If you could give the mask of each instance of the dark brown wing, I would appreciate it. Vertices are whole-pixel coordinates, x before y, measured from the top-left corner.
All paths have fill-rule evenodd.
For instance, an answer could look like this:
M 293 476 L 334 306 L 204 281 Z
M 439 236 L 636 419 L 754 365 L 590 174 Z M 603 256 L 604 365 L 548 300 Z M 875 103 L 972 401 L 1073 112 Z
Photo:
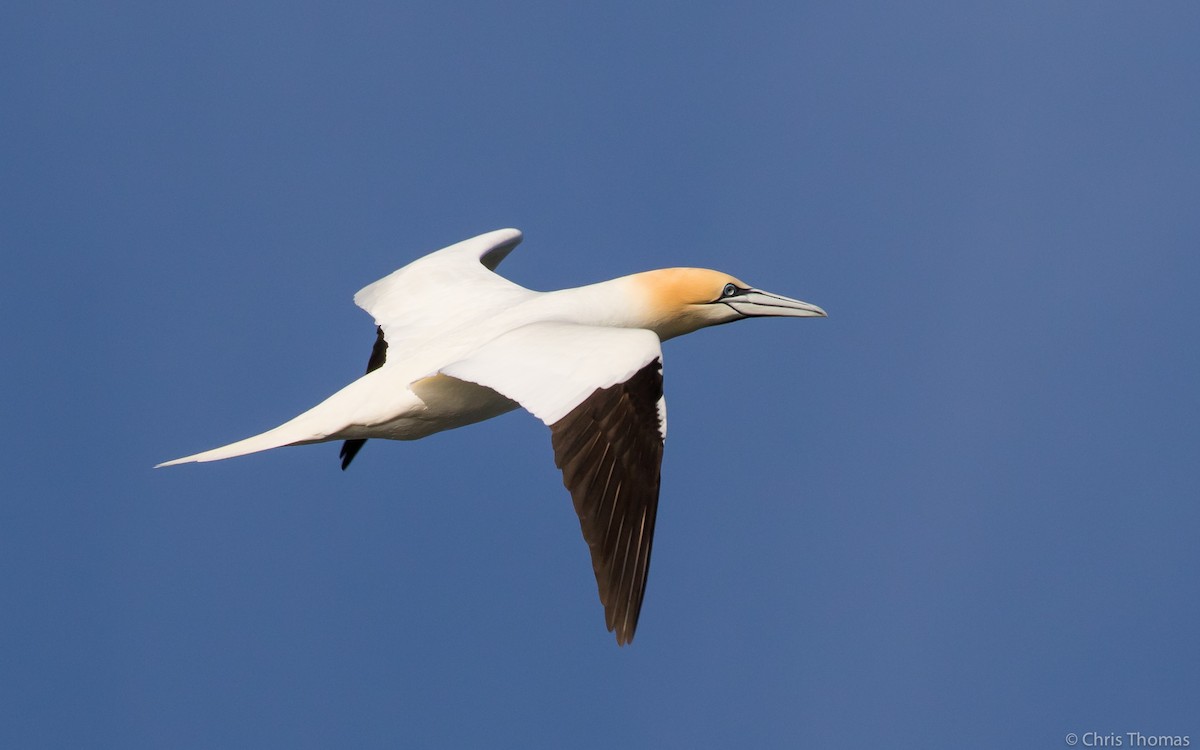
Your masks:
M 368 373 L 382 366 L 386 360 L 387 344 L 381 326 L 377 326 L 377 336 L 372 350 L 366 372 Z M 353 439 L 344 441 L 339 455 L 342 460 L 341 467 L 343 471 L 346 469 L 365 443 L 367 439 Z
M 619 645 L 633 641 L 647 580 L 659 492 L 663 439 L 659 403 L 662 396 L 661 360 L 655 360 L 625 382 L 598 390 L 551 427 L 555 461 L 563 473 L 564 484 L 571 493 L 585 539 L 588 543 L 608 630 L 614 631 Z

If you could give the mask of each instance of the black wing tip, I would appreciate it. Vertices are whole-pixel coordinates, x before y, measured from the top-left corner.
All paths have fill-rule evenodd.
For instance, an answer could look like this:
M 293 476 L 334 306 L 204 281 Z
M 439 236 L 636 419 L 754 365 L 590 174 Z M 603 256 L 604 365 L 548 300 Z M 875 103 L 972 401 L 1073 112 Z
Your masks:
M 617 602 L 611 605 L 605 604 L 605 611 L 608 631 L 613 633 L 619 647 L 623 647 L 633 642 L 638 626 L 645 588 L 648 575 L 639 582 L 633 582 L 639 590 L 639 594 L 633 601 L 623 602 Z
M 636 626 L 634 626 L 628 629 L 624 628 L 614 628 L 616 640 L 618 647 L 623 647 L 632 644 L 634 638 Z
M 388 345 L 382 327 L 377 325 L 376 339 L 373 345 L 366 372 L 369 373 L 379 368 L 386 362 Z M 353 439 L 344 441 L 339 456 L 342 460 L 341 469 L 345 471 L 366 442 L 366 439 Z
M 341 466 L 342 472 L 346 470 L 366 441 L 366 439 L 352 439 L 343 442 L 339 455 L 341 459 Z

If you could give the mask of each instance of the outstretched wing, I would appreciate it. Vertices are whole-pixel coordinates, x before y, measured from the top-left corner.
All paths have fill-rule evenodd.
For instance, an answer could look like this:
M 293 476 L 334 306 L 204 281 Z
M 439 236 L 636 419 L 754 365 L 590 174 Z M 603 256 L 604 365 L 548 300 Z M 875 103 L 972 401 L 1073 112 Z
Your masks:
M 366 286 L 355 295 L 355 303 L 374 316 L 377 324 L 377 336 L 367 368 L 368 373 L 383 366 L 388 359 L 389 346 L 393 355 L 421 348 L 454 327 L 464 323 L 460 315 L 465 312 L 484 317 L 529 294 L 527 290 L 496 275 L 493 270 L 522 240 L 521 231 L 514 229 L 502 229 L 480 235 L 429 254 Z M 342 470 L 346 469 L 365 443 L 366 439 L 351 439 L 343 442 L 340 454 Z
M 564 485 L 570 490 L 584 536 L 590 549 L 600 597 L 605 608 L 607 629 L 615 632 L 619 644 L 630 643 L 635 633 L 647 579 L 659 493 L 663 440 L 661 431 L 662 375 L 660 360 L 653 361 L 626 381 L 597 391 L 551 427 L 556 466 L 562 470 Z
M 590 553 L 608 630 L 614 631 L 619 644 L 629 643 L 634 637 L 647 580 L 660 483 L 660 471 L 666 424 L 662 389 L 661 346 L 656 335 L 646 330 L 605 328 L 555 323 L 536 323 L 513 331 L 492 341 L 469 356 L 440 370 L 443 374 L 490 387 L 520 404 L 551 427 L 555 459 L 571 494 Z
M 532 292 L 495 274 L 494 269 L 522 240 L 522 233 L 515 229 L 502 229 L 477 236 L 429 254 L 368 285 L 355 294 L 355 303 L 374 317 L 390 348 L 389 354 L 416 352 L 450 332 L 479 318 L 485 318 L 531 296 Z

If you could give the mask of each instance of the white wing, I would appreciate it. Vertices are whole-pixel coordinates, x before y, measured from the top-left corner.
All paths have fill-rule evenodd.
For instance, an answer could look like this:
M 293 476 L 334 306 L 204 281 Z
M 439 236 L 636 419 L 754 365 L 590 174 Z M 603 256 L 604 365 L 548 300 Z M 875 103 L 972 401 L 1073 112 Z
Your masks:
M 517 402 L 548 425 L 554 424 L 596 391 L 624 382 L 661 356 L 661 343 L 654 333 L 645 329 L 610 328 L 564 323 L 533 323 L 501 335 L 461 359 L 441 368 L 440 373 L 489 387 Z
M 389 348 L 389 356 L 418 348 L 426 342 L 435 341 L 456 329 L 492 315 L 530 297 L 534 293 L 495 274 L 492 270 L 522 241 L 522 233 L 515 229 L 502 229 L 483 234 L 431 253 L 368 285 L 355 294 L 355 303 L 372 315 L 382 329 Z

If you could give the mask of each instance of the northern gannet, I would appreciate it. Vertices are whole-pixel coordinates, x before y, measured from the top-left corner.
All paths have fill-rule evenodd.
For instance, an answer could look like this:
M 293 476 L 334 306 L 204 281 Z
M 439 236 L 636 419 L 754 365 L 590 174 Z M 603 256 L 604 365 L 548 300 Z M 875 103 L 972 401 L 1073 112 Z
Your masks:
M 546 292 L 528 290 L 493 273 L 496 267 L 523 239 L 520 230 L 501 229 L 460 242 L 421 258 L 358 291 L 353 300 L 377 322 L 377 336 L 366 374 L 299 416 L 271 430 L 225 446 L 158 464 L 162 466 L 224 459 L 278 447 L 341 440 L 343 470 L 368 438 L 411 440 L 481 421 L 523 407 L 550 427 L 555 462 L 572 497 L 590 553 L 607 624 L 621 646 L 634 638 L 646 583 L 659 493 L 661 460 L 666 431 L 660 342 L 698 329 L 752 317 L 824 317 L 821 307 L 756 289 L 727 274 L 705 269 L 677 268 L 649 271 L 577 288 Z

